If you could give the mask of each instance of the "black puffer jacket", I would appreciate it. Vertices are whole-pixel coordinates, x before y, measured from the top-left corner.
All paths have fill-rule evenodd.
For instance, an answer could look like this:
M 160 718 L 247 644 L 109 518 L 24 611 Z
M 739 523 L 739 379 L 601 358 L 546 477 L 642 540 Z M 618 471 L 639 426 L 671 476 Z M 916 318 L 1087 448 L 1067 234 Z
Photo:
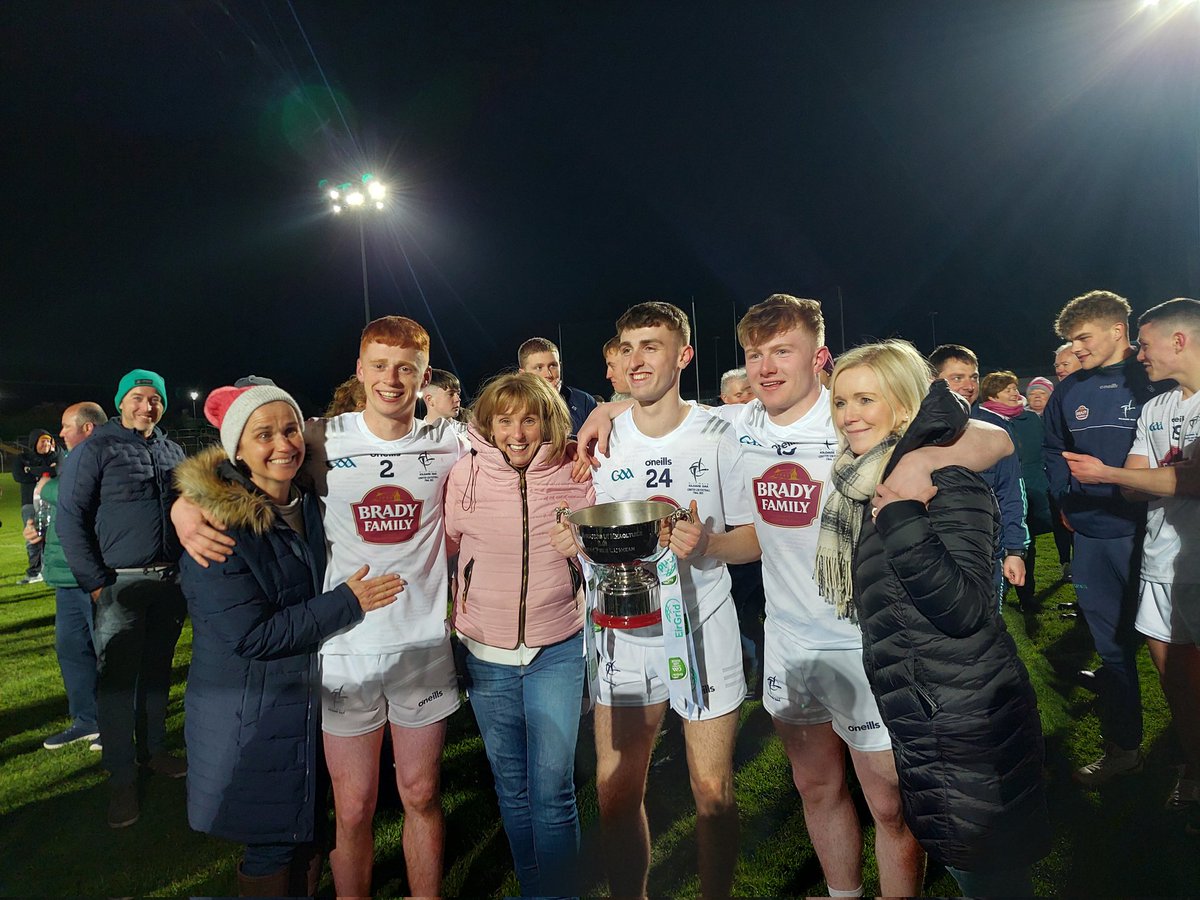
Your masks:
M 1043 742 L 1035 696 L 1025 668 L 997 610 L 993 578 L 998 516 L 993 496 L 979 475 L 957 466 L 933 473 L 938 492 L 927 508 L 918 501 L 897 501 L 884 506 L 873 523 L 867 508 L 855 558 L 855 604 L 863 632 L 865 669 L 892 739 L 906 821 L 920 843 L 935 861 L 969 871 L 1026 864 L 1043 857 L 1049 848 L 1050 831 L 1042 778 Z M 910 449 L 944 440 L 965 424 L 965 409 L 938 381 L 896 451 L 888 470 Z

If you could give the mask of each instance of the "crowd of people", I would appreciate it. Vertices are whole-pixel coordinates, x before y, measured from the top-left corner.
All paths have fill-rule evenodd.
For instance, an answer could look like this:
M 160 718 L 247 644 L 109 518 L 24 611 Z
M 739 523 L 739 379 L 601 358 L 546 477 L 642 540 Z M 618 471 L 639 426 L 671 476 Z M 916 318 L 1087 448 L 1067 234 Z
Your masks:
M 1200 424 L 1200 301 L 1176 298 L 1144 311 L 1131 346 L 1128 301 L 1098 290 L 1069 301 L 1056 318 L 1055 380 L 998 369 L 980 378 L 978 355 L 960 344 L 940 345 L 927 359 L 903 339 L 860 345 L 832 359 L 819 303 L 778 293 L 753 306 L 737 325 L 746 365 L 722 377 L 720 407 L 684 401 L 679 378 L 693 358 L 688 317 L 671 303 L 643 302 L 624 312 L 601 352 L 614 393 L 608 402 L 564 385 L 559 348 L 542 337 L 521 344 L 515 370 L 490 379 L 467 409 L 454 373 L 430 367 L 429 334 L 410 318 L 384 316 L 362 331 L 354 377 L 339 386 L 324 417 L 307 419 L 283 385 L 252 375 L 210 392 L 203 407 L 221 442 L 189 458 L 159 428 L 168 393 L 158 373 L 134 368 L 119 381 L 112 420 L 93 402 L 76 403 L 62 414 L 63 457 L 49 433 L 35 433 L 19 465 L 30 572 L 56 589 L 56 644 L 72 724 L 44 741 L 48 750 L 87 740 L 110 774 L 109 826 L 129 828 L 140 818 L 139 771 L 186 780 L 190 826 L 246 846 L 236 874 L 241 895 L 314 896 L 327 852 L 338 895 L 370 896 L 380 756 L 388 731 L 404 818 L 402 846 L 412 895 L 440 893 L 445 838 L 440 763 L 448 719 L 467 697 L 483 741 L 522 895 L 578 894 L 580 834 L 573 765 L 582 715 L 593 715 L 600 831 L 612 895 L 645 896 L 652 848 L 645 804 L 653 746 L 669 712 L 680 719 L 696 816 L 697 869 L 703 895 L 729 895 L 739 846 L 732 757 L 743 702 L 760 696 L 784 749 L 830 897 L 862 895 L 863 836 L 846 775 L 852 765 L 873 820 L 880 892 L 892 896 L 921 895 L 927 859 L 945 866 L 968 896 L 1031 895 L 1031 866 L 1050 850 L 1040 718 L 1030 680 L 1000 611 L 1009 584 L 1022 611 L 1036 612 L 1035 537 L 1053 532 L 1062 579 L 1070 579 L 1102 665 L 1078 678 L 1096 692 L 1105 746 L 1073 778 L 1088 789 L 1142 769 L 1142 709 L 1135 654 L 1147 642 L 1186 758 L 1167 805 L 1200 831 L 1200 557 L 1187 546 L 1200 529 L 1195 450 Z M 594 627 L 595 576 L 563 511 L 652 500 L 680 509 L 663 527 L 657 569 L 670 621 Z M 185 703 L 186 758 L 167 751 L 165 721 L 172 657 L 186 614 L 194 632 Z

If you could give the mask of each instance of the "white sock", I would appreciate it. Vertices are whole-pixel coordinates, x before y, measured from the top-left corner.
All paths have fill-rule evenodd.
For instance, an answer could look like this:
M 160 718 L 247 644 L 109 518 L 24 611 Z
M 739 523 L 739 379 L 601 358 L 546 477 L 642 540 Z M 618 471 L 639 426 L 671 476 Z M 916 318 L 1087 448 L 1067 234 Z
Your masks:
M 859 897 L 863 896 L 863 887 L 861 884 L 857 887 L 849 890 L 838 890 L 831 887 L 828 890 L 828 896 L 832 898 L 839 897 Z

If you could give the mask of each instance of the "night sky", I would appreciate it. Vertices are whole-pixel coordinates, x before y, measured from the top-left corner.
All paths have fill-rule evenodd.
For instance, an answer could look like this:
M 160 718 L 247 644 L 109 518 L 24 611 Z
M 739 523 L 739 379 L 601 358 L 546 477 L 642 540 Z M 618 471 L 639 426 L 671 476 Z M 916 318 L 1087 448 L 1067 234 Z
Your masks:
M 596 392 L 607 390 L 599 348 L 628 304 L 658 298 L 698 311 L 701 392 L 712 393 L 716 372 L 734 366 L 734 317 L 775 290 L 822 300 L 834 353 L 844 348 L 837 291 L 844 299 L 844 343 L 900 334 L 928 352 L 934 339 L 970 344 L 988 369 L 1050 374 L 1054 315 L 1070 297 L 1101 287 L 1129 296 L 1136 312 L 1176 295 L 1196 296 L 1200 265 L 1200 3 L 1089 0 L 676 3 L 333 2 L 262 0 L 62 3 L 28 0 L 0 5 L 6 213 L 0 334 L 0 415 L 43 401 L 99 400 L 109 409 L 118 376 L 136 365 L 163 373 L 176 412 L 191 387 L 203 391 L 251 372 L 271 376 L 316 413 L 353 367 L 363 310 L 358 228 L 352 216 L 332 216 L 316 185 L 370 171 L 393 190 L 388 211 L 365 219 L 371 314 L 410 314 L 433 334 L 433 364 L 458 371 L 467 390 L 514 361 L 517 344 L 536 333 L 562 342 L 566 382 Z

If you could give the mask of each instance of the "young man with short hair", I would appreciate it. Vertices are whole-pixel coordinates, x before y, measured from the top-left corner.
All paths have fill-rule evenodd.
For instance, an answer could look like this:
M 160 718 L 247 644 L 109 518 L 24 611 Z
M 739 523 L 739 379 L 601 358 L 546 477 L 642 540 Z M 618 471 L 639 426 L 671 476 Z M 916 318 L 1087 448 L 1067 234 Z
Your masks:
M 430 377 L 422 392 L 422 398 L 426 407 L 425 422 L 432 423 L 441 418 L 458 421 L 461 408 L 461 385 L 459 379 L 452 373 L 444 369 L 430 368 Z
M 1167 801 L 1168 809 L 1196 808 L 1200 801 L 1200 555 L 1194 541 L 1200 534 L 1200 482 L 1197 455 L 1200 441 L 1200 301 L 1178 297 L 1152 308 L 1139 317 L 1138 358 L 1153 382 L 1174 380 L 1178 386 L 1147 401 L 1139 414 L 1134 441 L 1122 467 L 1107 465 L 1093 456 L 1064 452 L 1072 477 L 1082 484 L 1116 484 L 1126 498 L 1150 501 L 1139 579 L 1139 606 L 1134 628 L 1145 636 L 1185 755 L 1185 766 Z
M 582 424 L 596 406 L 595 399 L 590 395 L 576 388 L 566 386 L 562 380 L 562 365 L 558 347 L 553 342 L 541 337 L 533 337 L 522 343 L 518 350 L 518 363 L 520 371 L 538 375 L 550 383 L 552 387 L 560 393 L 567 405 L 571 416 L 572 426 L 571 435 L 575 435 Z
M 305 426 L 306 470 L 319 497 L 329 553 L 324 589 L 331 590 L 367 562 L 373 575 L 396 573 L 405 577 L 405 589 L 394 604 L 368 613 L 360 622 L 328 638 L 321 646 L 324 747 L 334 792 L 336 845 L 330 859 L 338 896 L 370 896 L 374 849 L 372 825 L 378 791 L 379 761 L 385 726 L 390 726 L 398 791 L 404 808 L 403 846 L 411 895 L 432 897 L 440 893 L 445 829 L 440 790 L 440 765 L 448 718 L 460 704 L 446 618 L 447 573 L 442 491 L 451 466 L 470 448 L 450 419 L 416 420 L 416 399 L 429 380 L 429 337 L 424 328 L 411 319 L 391 315 L 371 322 L 362 333 L 356 372 L 365 389 L 366 408 L 329 419 L 309 419 Z M 220 554 L 231 539 L 201 522 L 196 508 L 179 501 L 172 512 L 187 551 L 201 564 L 210 553 Z
M 1017 587 L 1024 585 L 1027 573 L 1026 561 L 1032 544 L 1026 522 L 1027 504 L 1019 459 L 1015 450 L 1011 454 L 980 474 L 996 496 L 1001 516 L 1001 548 L 996 573 L 998 602 L 1002 601 L 1005 580 Z M 979 369 L 977 355 L 967 347 L 956 344 L 943 344 L 928 356 L 937 378 L 946 380 L 951 390 L 963 397 L 972 405 L 972 418 L 1004 428 L 1012 438 L 1011 429 L 1003 418 L 975 404 L 979 391 Z
M 634 403 L 614 420 L 609 455 L 593 475 L 598 502 L 654 499 L 691 511 L 694 525 L 674 528 L 669 543 L 675 552 L 701 697 L 683 698 L 672 682 L 683 682 L 669 666 L 662 625 L 632 630 L 606 629 L 598 635 L 601 673 L 595 719 L 598 794 L 602 836 L 609 859 L 609 885 L 614 896 L 645 896 L 650 859 L 650 837 L 644 802 L 651 751 L 668 705 L 682 717 L 692 791 L 697 807 L 697 836 L 701 892 L 706 896 L 729 896 L 737 854 L 738 817 L 733 788 L 732 759 L 740 706 L 745 693 L 740 638 L 726 564 L 758 558 L 751 513 L 737 463 L 739 449 L 730 426 L 680 397 L 680 374 L 693 358 L 687 314 L 669 303 L 650 302 L 631 307 L 617 322 L 622 357 Z M 559 527 L 555 543 L 567 556 L 576 553 L 570 533 Z
M 615 335 L 603 344 L 602 351 L 606 366 L 606 377 L 614 390 L 609 400 L 616 402 L 630 399 L 629 388 L 625 373 L 625 366 L 620 353 L 620 335 Z
M 1091 787 L 1142 768 L 1142 706 L 1135 655 L 1140 641 L 1134 629 L 1141 542 L 1147 506 L 1127 499 L 1112 485 L 1085 484 L 1072 476 L 1065 453 L 1095 456 L 1108 466 L 1121 467 L 1131 451 L 1142 406 L 1156 394 L 1170 389 L 1174 384 L 1152 385 L 1128 340 L 1129 301 L 1109 291 L 1091 291 L 1066 303 L 1054 324 L 1060 337 L 1070 341 L 1081 368 L 1063 379 L 1051 397 L 1044 414 L 1044 454 L 1050 489 L 1074 535 L 1072 573 L 1076 596 L 1103 664 L 1097 672 L 1080 673 L 1101 693 L 1099 715 L 1104 744 L 1103 756 L 1073 773 L 1076 781 Z

